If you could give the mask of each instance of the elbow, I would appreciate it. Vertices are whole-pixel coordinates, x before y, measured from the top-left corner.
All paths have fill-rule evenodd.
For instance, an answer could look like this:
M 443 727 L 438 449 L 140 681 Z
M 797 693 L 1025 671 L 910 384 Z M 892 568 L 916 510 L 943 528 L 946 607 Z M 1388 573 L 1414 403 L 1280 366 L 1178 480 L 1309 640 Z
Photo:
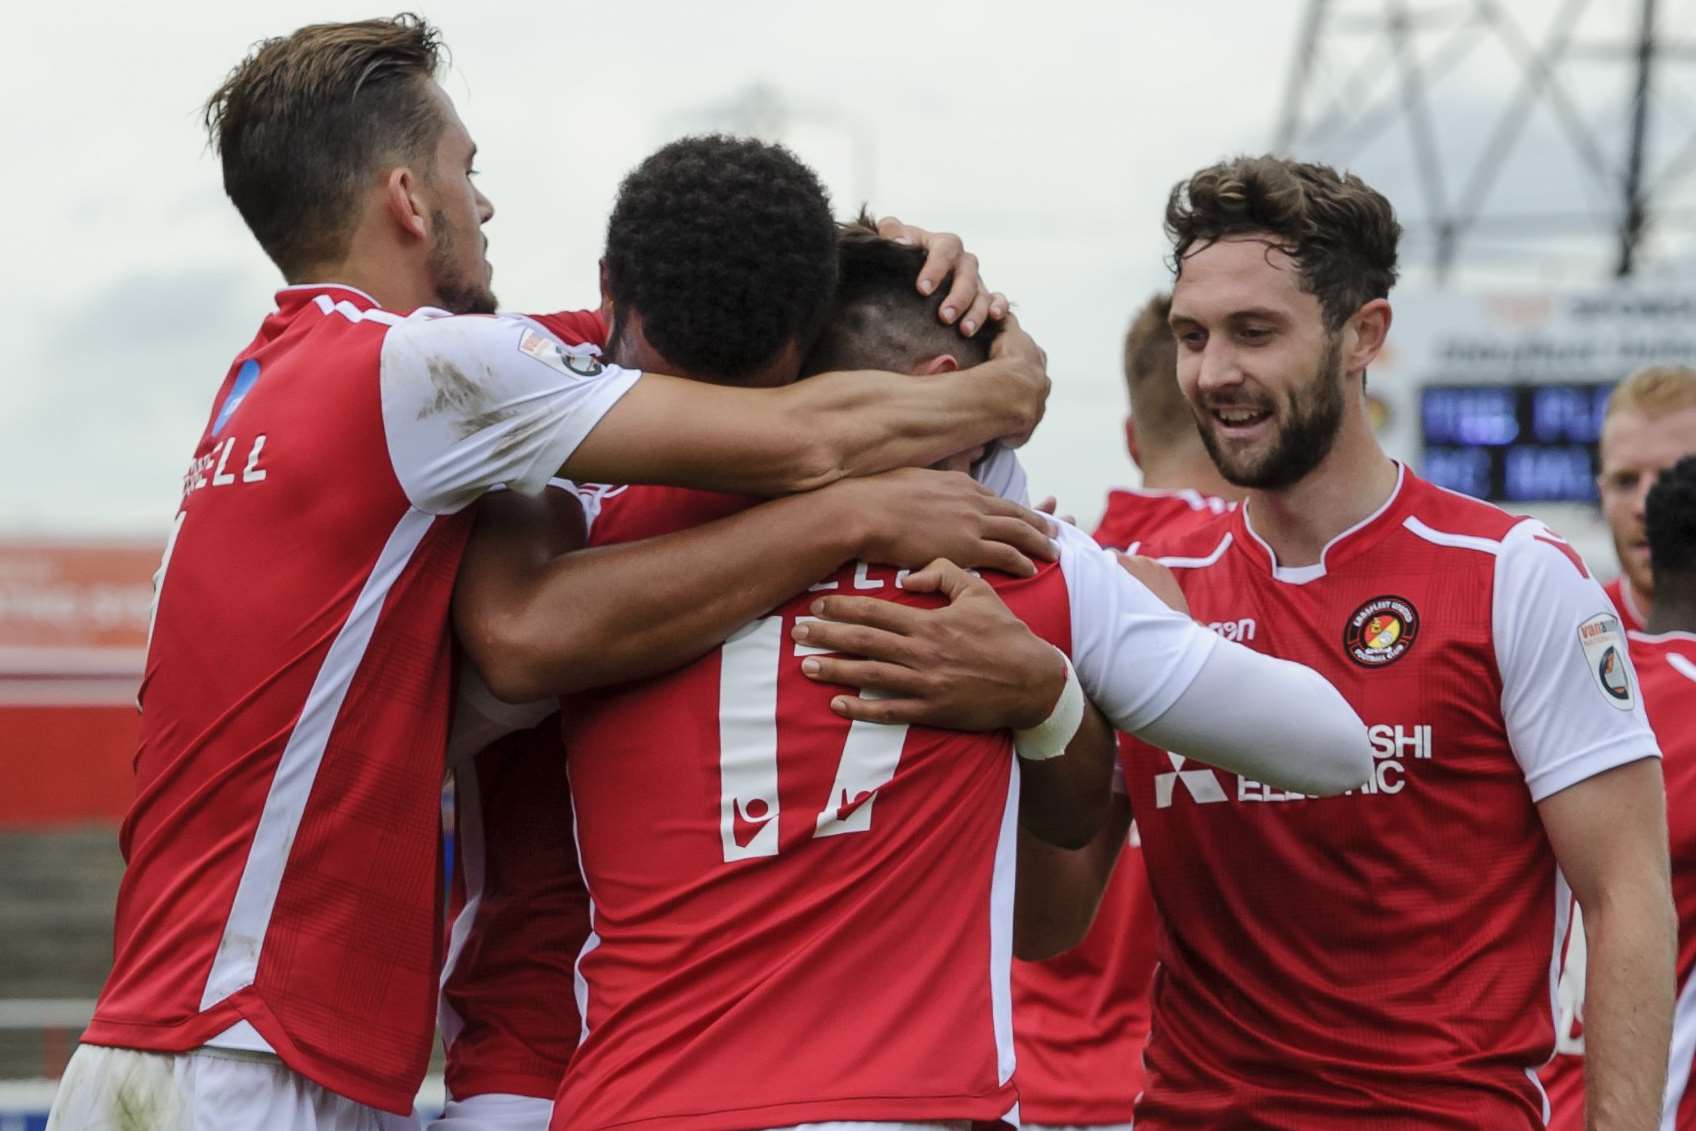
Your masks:
M 560 641 L 545 641 L 526 625 L 527 618 L 515 615 L 492 619 L 478 626 L 474 632 L 461 632 L 461 640 L 469 657 L 492 694 L 503 702 L 517 704 L 568 694 L 578 689 L 573 683 L 575 668 L 568 657 L 558 655 Z
M 1058 957 L 1077 946 L 1087 933 L 1088 924 L 1064 924 L 1050 920 L 1039 925 L 1021 923 L 1015 928 L 1013 951 L 1014 957 L 1022 961 L 1039 962 Z
M 1375 772 L 1373 755 L 1365 725 L 1349 709 L 1350 724 L 1323 728 L 1322 736 L 1314 748 L 1321 753 L 1310 764 L 1311 779 L 1301 788 L 1303 792 L 1320 797 L 1336 796 L 1360 788 L 1372 778 Z

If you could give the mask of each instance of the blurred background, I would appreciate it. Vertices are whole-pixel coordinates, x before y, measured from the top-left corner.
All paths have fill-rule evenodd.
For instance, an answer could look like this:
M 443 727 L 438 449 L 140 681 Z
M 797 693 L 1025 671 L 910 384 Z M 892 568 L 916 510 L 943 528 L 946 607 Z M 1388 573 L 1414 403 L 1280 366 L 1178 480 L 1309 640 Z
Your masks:
M 719 129 L 784 141 L 820 172 L 844 216 L 860 207 L 961 234 L 1048 352 L 1056 391 L 1045 423 L 1024 453 L 1034 489 L 1091 524 L 1109 486 L 1138 482 L 1124 449 L 1120 339 L 1133 310 L 1170 279 L 1159 220 L 1172 182 L 1228 153 L 1274 149 L 1351 168 L 1392 198 L 1407 229 L 1390 351 L 1370 377 L 1381 429 L 1391 451 L 1441 483 L 1541 515 L 1577 542 L 1604 578 L 1616 570 L 1594 506 L 1594 442 L 1607 387 L 1642 364 L 1696 360 L 1696 0 L 1241 0 L 823 4 L 772 0 L 443 3 L 413 5 L 442 29 L 454 55 L 446 84 L 479 145 L 497 293 L 509 308 L 547 310 L 593 306 L 603 226 L 621 176 L 651 150 L 680 134 Z M 10 354 L 0 405 L 0 1131 L 33 1128 L 105 971 L 135 722 L 133 700 L 155 564 L 190 454 L 230 358 L 248 341 L 280 281 L 227 202 L 199 120 L 199 104 L 254 41 L 307 23 L 388 13 L 344 4 L 167 2 L 159 5 L 31 5 L 8 13 L 11 55 L 0 75 L 6 252 L 0 332 Z

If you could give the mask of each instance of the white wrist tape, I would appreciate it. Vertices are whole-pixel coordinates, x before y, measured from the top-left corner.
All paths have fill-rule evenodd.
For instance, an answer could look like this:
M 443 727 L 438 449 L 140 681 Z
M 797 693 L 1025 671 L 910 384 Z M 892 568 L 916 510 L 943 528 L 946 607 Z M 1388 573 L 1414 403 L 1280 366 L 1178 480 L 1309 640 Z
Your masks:
M 1071 662 L 1062 651 L 1061 657 L 1065 665 L 1065 684 L 1055 707 L 1045 721 L 1033 727 L 1015 731 L 1013 736 L 1015 749 L 1019 757 L 1034 761 L 1045 760 L 1062 755 L 1081 725 L 1085 712 L 1086 700 Z

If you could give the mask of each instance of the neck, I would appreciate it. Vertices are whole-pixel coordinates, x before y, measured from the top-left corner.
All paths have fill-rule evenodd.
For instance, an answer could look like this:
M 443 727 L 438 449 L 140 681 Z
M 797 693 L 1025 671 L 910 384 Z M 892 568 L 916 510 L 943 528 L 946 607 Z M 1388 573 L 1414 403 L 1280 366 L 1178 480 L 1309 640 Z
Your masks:
M 320 283 L 339 283 L 355 287 L 369 295 L 384 309 L 404 315 L 420 307 L 441 305 L 441 298 L 434 288 L 424 254 L 418 247 L 404 245 L 389 235 L 382 216 L 371 209 L 362 219 L 350 242 L 348 254 L 339 261 L 316 266 L 290 282 L 299 284 Z
M 1319 563 L 1326 544 L 1382 507 L 1396 487 L 1398 469 L 1379 447 L 1361 408 L 1350 414 L 1331 451 L 1320 465 L 1297 483 L 1283 489 L 1249 491 L 1253 529 L 1270 546 L 1279 566 L 1296 567 Z
M 1671 579 L 1656 586 L 1657 592 L 1648 609 L 1645 622 L 1645 631 L 1651 634 L 1670 632 L 1696 632 L 1696 578 L 1692 578 L 1688 584 L 1674 584 Z

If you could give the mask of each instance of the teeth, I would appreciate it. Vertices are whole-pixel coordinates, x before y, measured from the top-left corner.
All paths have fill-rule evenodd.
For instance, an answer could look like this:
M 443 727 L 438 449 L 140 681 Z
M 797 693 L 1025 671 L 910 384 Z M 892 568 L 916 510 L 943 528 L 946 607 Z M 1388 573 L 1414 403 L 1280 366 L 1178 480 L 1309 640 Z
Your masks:
M 1219 410 L 1215 413 L 1222 421 L 1228 424 L 1238 424 L 1247 423 L 1258 419 L 1264 414 L 1257 410 Z

